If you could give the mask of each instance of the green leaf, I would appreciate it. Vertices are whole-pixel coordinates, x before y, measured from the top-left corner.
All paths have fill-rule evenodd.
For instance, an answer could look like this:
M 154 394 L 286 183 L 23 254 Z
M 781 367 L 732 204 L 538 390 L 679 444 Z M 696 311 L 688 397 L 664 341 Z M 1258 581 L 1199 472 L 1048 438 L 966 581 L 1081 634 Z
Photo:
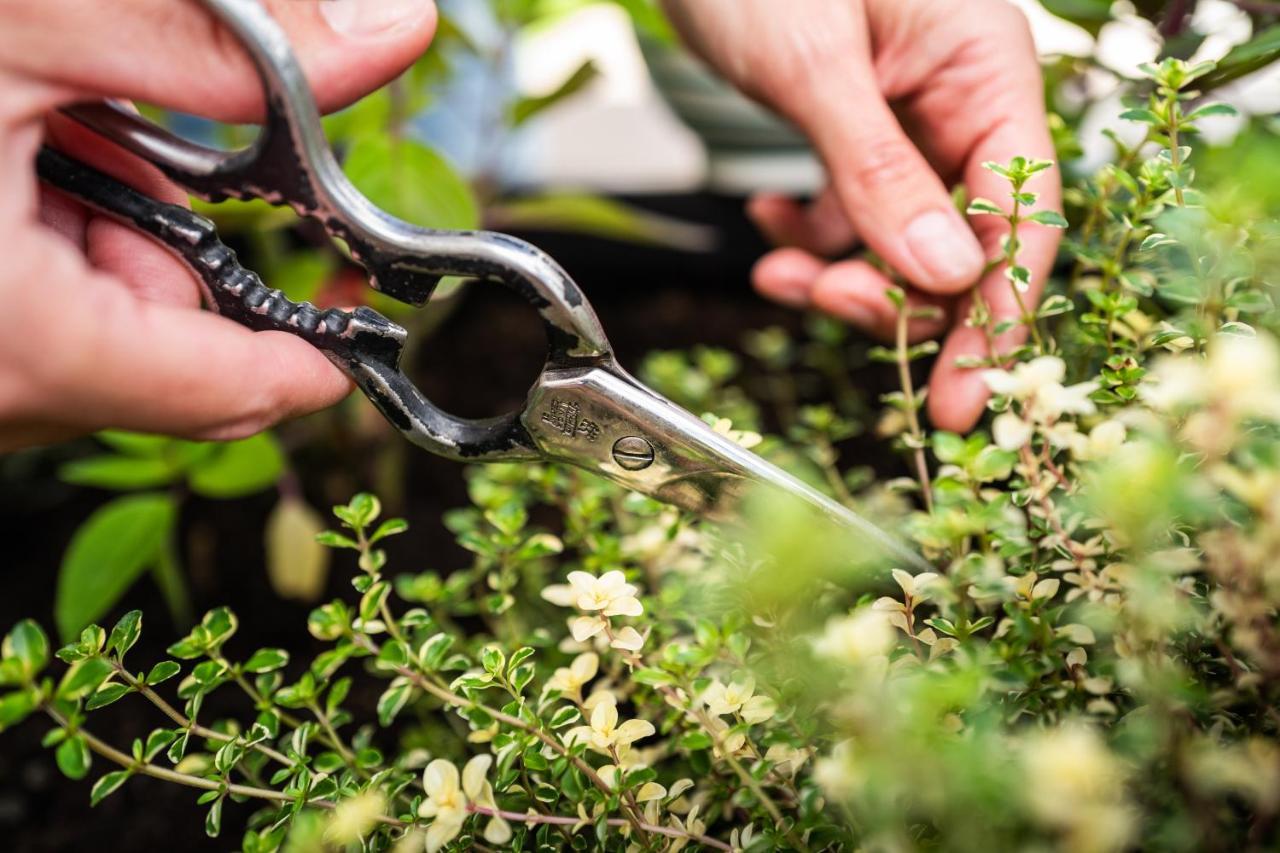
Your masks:
M 163 453 L 172 446 L 178 443 L 175 439 L 163 436 L 112 430 L 107 430 L 95 434 L 97 439 L 120 453 L 136 457 L 154 457 Z
M 28 680 L 36 675 L 49 661 L 49 645 L 48 640 L 42 629 L 34 620 L 25 619 L 18 622 L 6 636 L 0 646 L 0 653 L 5 661 L 13 660 L 18 662 L 20 670 Z
M 143 752 L 143 760 L 150 761 L 175 740 L 178 736 L 175 732 L 164 729 L 155 729 L 148 735 Z
M 709 749 L 713 744 L 712 738 L 706 732 L 700 731 L 694 731 L 686 734 L 680 738 L 679 743 L 680 747 L 691 752 L 696 751 Z
M 1159 126 L 1164 125 L 1164 120 L 1151 110 L 1142 108 L 1135 108 L 1126 110 L 1120 114 L 1119 118 L 1123 120 L 1139 122 Z
M 112 664 L 102 657 L 87 658 L 72 665 L 64 676 L 57 690 L 58 699 L 72 701 L 96 689 L 113 671 Z
M 1036 212 L 1027 218 L 1031 221 L 1044 226 L 1063 229 L 1067 228 L 1069 223 L 1061 214 L 1054 211 L 1045 210 Z
M 1228 116 L 1232 117 L 1240 115 L 1238 111 L 1235 107 L 1225 103 L 1213 103 L 1198 108 L 1185 117 L 1184 121 L 1194 121 L 1202 118 L 1214 116 Z
M 1271 298 L 1267 293 L 1253 290 L 1246 290 L 1232 295 L 1227 301 L 1227 306 L 1245 313 L 1267 313 L 1274 309 L 1274 304 Z
M 106 649 L 108 653 L 114 652 L 120 660 L 133 647 L 140 635 L 142 616 L 142 610 L 132 610 L 125 614 L 116 624 L 113 628 L 108 639 Z
M 282 668 L 288 664 L 289 658 L 287 651 L 277 648 L 266 648 L 257 650 L 243 666 L 244 670 L 255 674 L 270 672 Z
M 390 687 L 382 693 L 377 702 L 377 713 L 380 724 L 384 727 L 388 726 L 392 722 L 412 696 L 413 686 L 407 679 L 397 678 L 392 683 Z
M 55 757 L 57 765 L 63 774 L 74 780 L 79 780 L 84 778 L 90 768 L 92 759 L 88 745 L 83 735 L 77 733 L 63 740 L 58 746 L 55 753 Z
M 217 450 L 212 456 L 196 465 L 188 474 L 188 481 L 193 491 L 206 497 L 221 499 L 241 497 L 261 491 L 275 484 L 285 469 L 285 458 L 278 442 L 270 433 L 262 433 L 247 439 L 217 445 Z
M 555 555 L 561 553 L 564 547 L 560 538 L 548 533 L 537 533 L 526 539 L 516 551 L 514 557 L 521 562 Z
M 160 457 L 134 457 L 121 455 L 105 454 L 71 461 L 60 467 L 58 474 L 63 481 L 76 485 L 124 491 L 153 488 L 172 483 L 180 476 L 181 471 L 171 460 Z
M 87 624 L 111 609 L 122 594 L 148 566 L 155 562 L 174 526 L 177 508 L 173 498 L 164 494 L 144 494 L 115 499 L 94 512 L 75 533 L 65 554 L 59 572 L 55 605 L 55 619 L 60 635 L 66 639 L 73 637 Z
M 207 631 L 209 645 L 214 648 L 218 647 L 232 636 L 238 628 L 238 620 L 234 613 L 227 607 L 220 607 L 207 612 L 201 621 L 201 627 Z
M 106 774 L 97 780 L 91 789 L 90 800 L 91 807 L 95 806 L 104 799 L 121 787 L 130 776 L 129 770 L 118 770 Z
M 486 220 L 496 227 L 505 230 L 530 230 L 577 234 L 624 242 L 669 248 L 692 252 L 711 251 L 717 245 L 717 234 L 706 226 L 669 217 L 600 196 L 559 192 L 502 200 L 486 208 Z
M 8 729 L 24 720 L 37 706 L 37 694 L 32 690 L 27 689 L 9 693 L 0 698 L 0 731 Z
M 155 685 L 167 680 L 180 672 L 181 668 L 179 664 L 173 661 L 161 661 L 154 665 L 146 677 L 146 683 L 149 685 Z
M 581 716 L 579 711 L 576 707 L 570 706 L 564 706 L 557 710 L 550 720 L 549 724 L 552 729 L 559 729 L 567 726 L 578 720 Z
M 386 537 L 403 533 L 409 529 L 409 525 L 406 520 L 398 518 L 392 518 L 383 522 L 369 538 L 370 543 L 375 543 Z
M 439 154 L 422 144 L 409 140 L 393 139 L 387 134 L 371 134 L 358 137 L 351 147 L 343 167 L 347 176 L 375 205 L 412 224 L 430 228 L 453 229 L 473 229 L 480 225 L 479 208 L 470 186 Z
M 486 671 L 497 676 L 501 675 L 505 667 L 505 656 L 501 649 L 496 646 L 490 645 L 481 650 L 481 663 Z
M 126 684 L 114 682 L 101 685 L 89 698 L 85 706 L 86 710 L 95 710 L 113 703 L 129 693 L 132 689 Z
M 206 834 L 210 837 L 217 837 L 220 832 L 222 812 L 222 808 L 225 798 L 219 797 L 210 808 L 205 820 L 205 828 Z
M 942 463 L 958 463 L 965 455 L 966 446 L 965 441 L 961 436 L 950 432 L 940 431 L 933 434 L 932 441 L 935 455 Z
M 593 60 L 586 60 L 554 90 L 544 95 L 519 98 L 512 105 L 510 112 L 510 119 L 513 126 L 518 126 L 565 99 L 580 91 L 599 76 L 599 70 Z
M 448 652 L 454 643 L 454 637 L 444 633 L 437 633 L 424 642 L 419 651 L 419 662 L 428 670 L 439 670 Z

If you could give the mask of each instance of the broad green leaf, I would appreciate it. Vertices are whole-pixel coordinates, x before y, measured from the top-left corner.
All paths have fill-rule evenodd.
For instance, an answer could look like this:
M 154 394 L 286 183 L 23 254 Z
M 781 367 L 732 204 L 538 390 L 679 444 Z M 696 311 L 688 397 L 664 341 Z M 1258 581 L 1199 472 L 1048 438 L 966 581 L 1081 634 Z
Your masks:
M 35 710 L 37 702 L 35 693 L 29 689 L 9 693 L 0 698 L 0 732 L 19 723 Z
M 19 664 L 20 670 L 28 679 L 37 674 L 49 660 L 49 642 L 44 632 L 34 620 L 25 619 L 18 622 L 10 632 L 6 635 L 0 648 L 0 652 L 5 660 L 15 660 Z
M 105 454 L 71 461 L 59 468 L 59 477 L 66 482 L 77 485 L 116 490 L 129 490 L 153 488 L 171 483 L 180 476 L 180 470 L 171 460 L 160 457 L 135 457 L 123 455 Z
M 101 685 L 90 697 L 85 706 L 87 710 L 93 710 L 110 705 L 129 693 L 131 689 L 128 685 L 116 682 Z
M 63 774 L 74 780 L 82 779 L 87 774 L 91 764 L 91 754 L 85 738 L 79 734 L 75 734 L 62 741 L 58 746 L 55 753 L 55 757 L 57 765 Z
M 278 502 L 267 520 L 264 534 L 267 560 L 268 577 L 275 592 L 282 597 L 308 602 L 315 602 L 323 593 L 328 575 L 330 551 L 319 538 L 324 532 L 323 521 L 320 515 L 298 498 L 286 496 Z
M 113 671 L 112 664 L 102 657 L 87 658 L 72 665 L 64 676 L 57 690 L 58 698 L 72 701 L 95 690 Z
M 274 671 L 288 665 L 289 655 L 285 650 L 274 648 L 264 648 L 255 652 L 243 666 L 244 671 L 255 673 L 262 673 Z
M 219 445 L 212 456 L 196 465 L 188 474 L 188 481 L 194 491 L 206 497 L 222 499 L 240 497 L 261 491 L 275 484 L 285 469 L 285 457 L 278 443 L 270 433 L 262 433 L 251 438 Z
M 612 240 L 664 247 L 693 252 L 706 252 L 714 248 L 717 240 L 715 232 L 705 226 L 654 213 L 611 199 L 590 195 L 558 192 L 499 201 L 486 209 L 486 219 L 494 227 L 505 229 L 536 230 L 580 234 Z
M 112 607 L 123 593 L 157 557 L 174 525 L 177 509 L 173 498 L 164 494 L 143 494 L 115 499 L 92 514 L 76 532 L 64 556 L 59 573 L 55 606 L 55 619 L 60 635 L 67 639 L 76 635 L 84 625 L 98 618 Z
M 153 666 L 146 676 L 146 683 L 150 685 L 154 685 L 167 680 L 180 672 L 181 668 L 179 664 L 173 661 L 160 661 Z
M 361 136 L 353 144 L 343 165 L 347 176 L 375 205 L 412 224 L 431 228 L 464 229 L 477 228 L 480 222 L 479 209 L 470 186 L 440 155 L 422 144 L 409 140 L 397 140 L 381 134 Z

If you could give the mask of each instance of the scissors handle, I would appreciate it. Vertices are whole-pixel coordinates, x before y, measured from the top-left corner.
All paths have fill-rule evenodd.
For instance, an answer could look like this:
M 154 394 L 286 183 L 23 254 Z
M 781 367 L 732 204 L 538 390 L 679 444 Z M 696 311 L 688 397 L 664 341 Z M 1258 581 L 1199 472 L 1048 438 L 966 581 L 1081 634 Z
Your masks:
M 223 151 L 192 143 L 109 101 L 68 107 L 66 114 L 153 164 L 177 183 L 205 200 L 256 199 L 287 206 L 317 222 L 348 246 L 354 259 L 367 269 L 372 286 L 402 301 L 419 306 L 428 299 L 442 275 L 453 275 L 496 281 L 515 291 L 540 313 L 549 344 L 545 370 L 611 360 L 610 347 L 593 309 L 570 276 L 546 254 L 518 238 L 493 232 L 432 230 L 408 224 L 377 208 L 346 179 L 325 138 L 316 104 L 284 32 L 258 0 L 199 0 L 245 46 L 263 84 L 266 118 L 256 142 L 241 151 Z M 401 371 L 398 364 L 405 331 L 369 309 L 332 313 L 294 304 L 234 262 L 234 254 L 219 242 L 210 222 L 184 209 L 161 204 L 80 163 L 46 150 L 39 156 L 42 176 L 98 209 L 136 225 L 166 244 L 188 263 L 207 288 L 211 307 L 251 328 L 285 331 L 305 338 L 345 369 L 382 412 L 411 440 L 429 450 L 451 458 L 490 461 L 533 458 L 535 451 L 518 412 L 482 420 L 457 418 L 430 404 Z
M 258 0 L 198 0 L 239 38 L 252 60 L 263 86 L 266 118 L 256 142 L 241 151 L 223 151 L 186 141 L 112 101 L 69 106 L 66 114 L 151 163 L 184 188 L 205 200 L 258 199 L 288 207 L 314 220 L 347 245 L 353 258 L 367 269 L 371 286 L 407 304 L 421 305 L 429 298 L 442 275 L 498 280 L 526 292 L 547 323 L 553 349 L 568 356 L 599 356 L 609 349 L 602 330 L 575 283 L 549 256 L 522 240 L 495 232 L 428 229 L 406 223 L 379 209 L 356 189 L 342 172 L 325 137 L 313 95 L 284 32 Z
M 482 420 L 461 419 L 444 412 L 427 400 L 399 367 L 406 336 L 405 330 L 366 306 L 349 311 L 333 308 L 322 310 L 307 302 L 295 303 L 278 290 L 266 287 L 258 275 L 240 265 L 233 250 L 220 241 L 212 222 L 184 207 L 157 201 L 97 170 L 45 146 L 37 155 L 37 171 L 42 179 L 94 208 L 150 235 L 176 253 L 200 280 L 211 309 L 256 331 L 283 331 L 299 337 L 315 346 L 348 374 L 385 417 L 413 442 L 437 454 L 460 460 L 528 460 L 539 456 L 518 412 Z

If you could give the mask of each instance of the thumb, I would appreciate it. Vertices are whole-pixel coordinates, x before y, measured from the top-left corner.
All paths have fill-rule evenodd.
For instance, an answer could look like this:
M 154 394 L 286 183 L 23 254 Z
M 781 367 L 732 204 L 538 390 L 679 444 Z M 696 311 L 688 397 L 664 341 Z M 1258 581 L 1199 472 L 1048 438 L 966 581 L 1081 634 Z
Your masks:
M 0 0 L 0 67 L 56 87 L 64 99 L 88 96 L 122 97 L 225 121 L 251 121 L 261 116 L 263 93 L 244 46 L 196 0 L 130 0 L 126 3 L 101 3 L 90 0 L 43 0 L 39 3 Z M 432 0 L 266 0 L 267 11 L 287 33 L 322 111 L 345 105 L 395 77 L 423 53 L 434 32 L 437 14 Z M 222 5 L 255 5 L 258 0 L 223 0 Z
M 946 186 L 907 136 L 877 86 L 873 68 L 850 59 L 846 71 L 821 78 L 791 113 L 817 147 L 846 213 L 860 239 L 914 285 L 934 293 L 955 293 L 970 287 L 982 272 L 985 261 L 979 241 L 954 205 Z

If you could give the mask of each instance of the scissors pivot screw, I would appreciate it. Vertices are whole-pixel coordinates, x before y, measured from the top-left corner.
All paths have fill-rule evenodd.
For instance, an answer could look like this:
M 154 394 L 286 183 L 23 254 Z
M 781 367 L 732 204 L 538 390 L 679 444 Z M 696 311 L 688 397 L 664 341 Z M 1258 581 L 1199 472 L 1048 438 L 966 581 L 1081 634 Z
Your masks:
M 654 462 L 655 454 L 653 447 L 648 441 L 641 437 L 635 436 L 627 436 L 617 440 L 612 449 L 613 460 L 622 468 L 629 471 L 638 471 L 647 468 Z

